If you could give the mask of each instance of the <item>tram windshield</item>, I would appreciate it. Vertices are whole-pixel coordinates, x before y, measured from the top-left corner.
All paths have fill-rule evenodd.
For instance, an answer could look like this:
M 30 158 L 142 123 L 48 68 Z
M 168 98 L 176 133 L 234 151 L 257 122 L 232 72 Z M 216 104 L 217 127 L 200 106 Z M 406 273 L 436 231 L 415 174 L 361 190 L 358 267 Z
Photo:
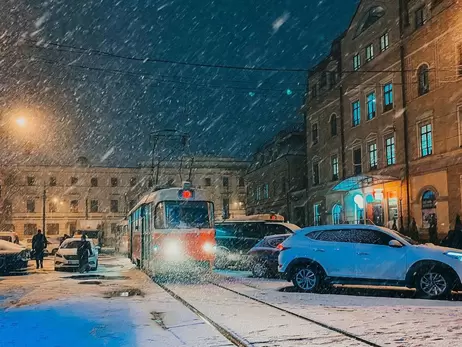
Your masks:
M 211 204 L 207 202 L 203 201 L 173 202 L 164 202 L 166 218 L 165 217 L 166 224 L 166 228 L 173 228 L 177 229 L 190 228 L 206 228 L 211 227 L 211 220 L 210 216 Z

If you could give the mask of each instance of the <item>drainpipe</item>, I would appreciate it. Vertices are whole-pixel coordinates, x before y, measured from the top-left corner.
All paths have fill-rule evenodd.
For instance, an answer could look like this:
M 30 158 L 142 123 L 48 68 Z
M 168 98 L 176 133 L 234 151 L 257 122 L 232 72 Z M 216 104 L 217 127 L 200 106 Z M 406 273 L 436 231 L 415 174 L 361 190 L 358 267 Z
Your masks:
M 407 17 L 407 7 L 402 0 L 399 0 L 399 17 L 400 39 L 400 63 L 401 77 L 402 93 L 403 115 L 403 132 L 404 144 L 405 166 L 406 195 L 407 201 L 407 227 L 409 231 L 411 215 L 410 208 L 410 190 L 409 155 L 408 123 L 407 110 L 406 87 L 405 57 L 404 34 L 404 25 L 403 16 L 406 15 Z M 401 203 L 400 216 L 400 220 L 401 228 L 404 228 L 404 224 L 402 208 L 402 201 Z
M 286 193 L 287 219 L 289 222 L 291 219 L 291 209 L 290 202 L 291 182 L 291 167 L 290 162 L 286 156 L 283 156 L 284 160 L 287 162 L 287 166 L 288 184 Z

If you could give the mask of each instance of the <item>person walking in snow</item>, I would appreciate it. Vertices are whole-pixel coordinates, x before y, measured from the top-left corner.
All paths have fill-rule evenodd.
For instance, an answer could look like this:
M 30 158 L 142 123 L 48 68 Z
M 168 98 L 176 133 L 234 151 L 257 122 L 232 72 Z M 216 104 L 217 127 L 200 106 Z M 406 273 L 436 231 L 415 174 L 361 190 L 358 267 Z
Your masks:
M 41 230 L 39 229 L 37 232 L 37 234 L 33 236 L 32 243 L 32 248 L 35 253 L 36 264 L 36 268 L 39 269 L 39 267 L 43 269 L 43 265 L 44 251 L 47 246 L 47 240 L 45 236 L 46 235 L 43 235 Z
M 89 257 L 91 252 L 91 248 L 90 241 L 89 243 L 86 239 L 86 235 L 84 233 L 81 238 L 81 242 L 77 250 L 77 254 L 79 261 L 79 272 L 83 273 L 84 272 L 88 271 L 89 266 L 88 263 Z

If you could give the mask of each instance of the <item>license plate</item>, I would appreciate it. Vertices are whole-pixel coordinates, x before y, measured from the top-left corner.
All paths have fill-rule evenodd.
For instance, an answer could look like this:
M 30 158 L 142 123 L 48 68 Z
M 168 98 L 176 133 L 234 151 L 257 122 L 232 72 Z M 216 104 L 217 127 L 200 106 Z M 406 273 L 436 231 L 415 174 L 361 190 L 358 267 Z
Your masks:
M 67 264 L 72 265 L 78 265 L 79 263 L 79 261 L 74 261 L 71 260 L 67 262 L 69 263 Z

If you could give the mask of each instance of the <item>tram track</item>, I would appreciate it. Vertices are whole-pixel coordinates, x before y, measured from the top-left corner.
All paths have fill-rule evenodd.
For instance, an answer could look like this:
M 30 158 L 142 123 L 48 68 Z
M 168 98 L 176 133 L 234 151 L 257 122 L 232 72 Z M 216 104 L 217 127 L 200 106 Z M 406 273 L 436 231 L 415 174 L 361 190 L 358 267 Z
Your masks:
M 272 308 L 300 319 L 319 326 L 326 329 L 362 343 L 372 347 L 383 347 L 376 343 L 363 338 L 353 333 L 347 331 L 311 318 L 291 311 L 259 299 L 238 291 L 224 286 L 215 282 L 211 281 L 207 281 L 207 283 L 240 296 L 245 298 Z
M 362 345 L 374 347 L 384 347 L 374 342 L 366 339 L 358 335 L 303 315 L 299 314 L 265 301 L 259 299 L 212 281 L 209 280 L 204 282 L 205 283 L 238 296 L 252 301 L 269 308 L 291 316 L 306 323 L 316 325 L 321 328 L 337 334 L 352 341 L 358 342 Z M 201 311 L 188 300 L 171 289 L 167 287 L 166 284 L 155 281 L 155 283 L 171 296 L 190 310 L 206 323 L 211 326 L 235 346 L 246 347 L 251 347 L 261 344 L 258 342 L 250 342 L 216 321 L 208 315 Z

